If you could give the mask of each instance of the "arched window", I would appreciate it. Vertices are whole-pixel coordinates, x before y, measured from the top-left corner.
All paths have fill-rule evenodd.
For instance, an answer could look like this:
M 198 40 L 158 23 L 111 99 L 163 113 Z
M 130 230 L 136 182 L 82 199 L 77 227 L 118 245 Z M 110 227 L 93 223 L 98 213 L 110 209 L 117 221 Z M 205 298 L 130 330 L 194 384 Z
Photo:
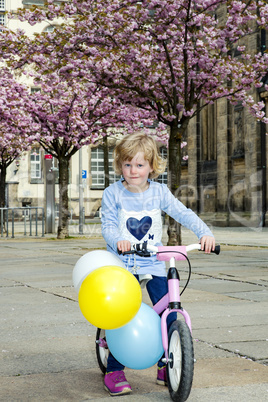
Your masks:
M 44 32 L 53 32 L 56 26 L 52 24 L 53 25 L 48 25 L 44 30 Z

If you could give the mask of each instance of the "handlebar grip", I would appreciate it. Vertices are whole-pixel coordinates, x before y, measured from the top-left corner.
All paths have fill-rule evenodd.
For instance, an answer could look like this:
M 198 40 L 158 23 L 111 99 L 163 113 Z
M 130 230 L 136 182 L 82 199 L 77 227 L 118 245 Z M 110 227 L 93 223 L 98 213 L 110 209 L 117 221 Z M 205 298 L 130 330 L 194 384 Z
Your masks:
M 211 251 L 211 252 L 216 254 L 217 255 L 221 254 L 220 253 L 220 245 L 216 245 L 214 251 Z
M 117 252 L 120 256 L 121 254 L 124 255 L 129 254 L 133 254 L 136 252 L 132 250 L 124 252 L 123 252 L 117 248 Z

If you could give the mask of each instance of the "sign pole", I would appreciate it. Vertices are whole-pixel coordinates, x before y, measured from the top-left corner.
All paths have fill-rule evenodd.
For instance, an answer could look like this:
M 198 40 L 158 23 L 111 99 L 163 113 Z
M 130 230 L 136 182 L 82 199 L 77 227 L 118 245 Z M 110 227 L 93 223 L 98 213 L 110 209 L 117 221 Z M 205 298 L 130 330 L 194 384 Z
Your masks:
M 79 234 L 82 235 L 83 233 L 83 191 L 82 172 L 82 146 L 79 150 Z

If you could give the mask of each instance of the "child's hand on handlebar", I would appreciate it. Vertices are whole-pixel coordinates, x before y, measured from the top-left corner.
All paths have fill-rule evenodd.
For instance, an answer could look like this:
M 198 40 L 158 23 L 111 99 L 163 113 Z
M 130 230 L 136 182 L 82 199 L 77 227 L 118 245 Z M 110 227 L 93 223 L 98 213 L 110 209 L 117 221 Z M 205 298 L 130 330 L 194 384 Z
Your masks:
M 122 252 L 123 253 L 131 250 L 131 244 L 130 242 L 126 240 L 122 240 L 117 242 L 117 246 L 118 250 Z
M 205 251 L 205 253 L 209 253 L 215 249 L 215 238 L 211 236 L 203 236 L 200 240 L 201 246 L 201 250 Z

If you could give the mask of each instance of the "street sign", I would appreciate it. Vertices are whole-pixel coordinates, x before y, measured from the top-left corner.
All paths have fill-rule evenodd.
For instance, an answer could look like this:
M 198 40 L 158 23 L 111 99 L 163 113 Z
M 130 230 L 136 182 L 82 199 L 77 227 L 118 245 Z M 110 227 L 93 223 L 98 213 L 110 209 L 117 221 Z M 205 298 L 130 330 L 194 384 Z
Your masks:
M 49 154 L 45 154 L 44 157 L 45 160 L 49 160 L 53 159 L 53 156 Z
M 87 170 L 82 170 L 82 179 L 86 179 L 87 177 Z

